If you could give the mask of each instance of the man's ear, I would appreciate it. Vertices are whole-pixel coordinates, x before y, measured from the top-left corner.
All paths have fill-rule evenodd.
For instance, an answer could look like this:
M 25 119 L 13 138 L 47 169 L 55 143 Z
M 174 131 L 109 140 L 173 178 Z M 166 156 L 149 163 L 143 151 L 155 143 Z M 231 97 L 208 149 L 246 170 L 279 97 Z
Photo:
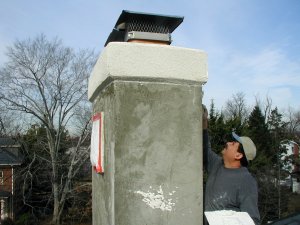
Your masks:
M 243 156 L 243 154 L 238 152 L 235 154 L 235 159 L 238 160 L 240 160 Z

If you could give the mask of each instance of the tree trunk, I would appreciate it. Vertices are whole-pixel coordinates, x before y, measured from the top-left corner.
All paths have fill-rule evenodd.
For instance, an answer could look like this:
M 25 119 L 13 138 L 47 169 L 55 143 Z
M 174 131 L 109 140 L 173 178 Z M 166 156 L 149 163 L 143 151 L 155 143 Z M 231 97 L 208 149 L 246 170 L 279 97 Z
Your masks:
M 52 223 L 55 225 L 60 225 L 59 204 L 59 195 L 58 184 L 56 180 L 54 180 L 53 185 L 53 193 L 54 203 L 53 214 Z M 54 173 L 53 176 L 56 176 L 56 173 Z M 55 177 L 52 179 L 56 179 Z

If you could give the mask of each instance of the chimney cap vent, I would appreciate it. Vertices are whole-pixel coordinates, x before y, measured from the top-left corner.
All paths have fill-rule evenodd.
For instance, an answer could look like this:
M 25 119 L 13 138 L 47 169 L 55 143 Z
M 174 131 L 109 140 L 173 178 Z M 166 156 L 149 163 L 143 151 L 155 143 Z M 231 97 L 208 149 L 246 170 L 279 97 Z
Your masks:
M 142 32 L 146 34 L 141 37 L 145 37 L 151 39 L 151 33 L 153 33 L 155 39 L 159 36 L 170 37 L 170 35 L 183 21 L 184 17 L 163 15 L 129 11 L 127 10 L 123 10 L 120 16 L 115 25 L 113 30 L 106 41 L 105 46 L 110 42 L 116 42 L 114 41 L 123 42 L 129 40 L 131 36 L 128 36 L 128 33 L 132 33 L 137 32 L 139 34 Z M 141 35 L 137 35 L 140 37 Z

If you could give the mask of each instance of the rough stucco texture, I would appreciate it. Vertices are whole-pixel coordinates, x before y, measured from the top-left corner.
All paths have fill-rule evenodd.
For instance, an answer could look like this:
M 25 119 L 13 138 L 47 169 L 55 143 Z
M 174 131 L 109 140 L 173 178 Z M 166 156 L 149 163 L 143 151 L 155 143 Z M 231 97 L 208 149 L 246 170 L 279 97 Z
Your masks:
M 208 79 L 207 66 L 207 54 L 200 50 L 164 45 L 120 42 L 111 42 L 103 50 L 93 70 L 89 81 L 88 98 L 91 99 L 95 91 L 103 81 L 107 79 L 107 77 L 116 77 L 120 76 L 127 77 L 142 77 L 176 79 L 181 79 L 193 81 L 197 81 L 204 84 Z
M 202 225 L 203 196 L 202 177 L 202 123 L 201 110 L 202 90 L 200 84 L 181 84 L 138 81 L 114 81 L 98 94 L 93 103 L 93 113 L 103 111 L 105 116 L 104 126 L 105 144 L 105 171 L 104 175 L 93 173 L 93 225 L 181 225 L 185 224 L 192 225 Z

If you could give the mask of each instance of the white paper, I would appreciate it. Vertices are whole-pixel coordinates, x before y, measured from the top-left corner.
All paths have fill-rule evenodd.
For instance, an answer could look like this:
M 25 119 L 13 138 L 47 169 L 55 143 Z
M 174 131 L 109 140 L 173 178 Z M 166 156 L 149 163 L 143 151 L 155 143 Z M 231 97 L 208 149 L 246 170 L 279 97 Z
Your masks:
M 221 210 L 219 211 L 213 211 L 205 212 L 205 215 L 210 225 L 255 225 L 254 222 L 247 212 L 237 212 L 230 210 Z
M 95 114 L 92 119 L 93 121 L 92 127 L 91 144 L 91 148 L 90 157 L 91 163 L 97 173 L 104 173 L 104 128 L 103 130 L 104 113 L 102 112 Z
M 99 148 L 100 140 L 99 136 L 100 130 L 100 120 L 94 120 L 92 126 L 91 144 L 91 148 L 90 157 L 91 163 L 93 166 L 97 166 L 99 157 L 99 152 L 100 146 Z

